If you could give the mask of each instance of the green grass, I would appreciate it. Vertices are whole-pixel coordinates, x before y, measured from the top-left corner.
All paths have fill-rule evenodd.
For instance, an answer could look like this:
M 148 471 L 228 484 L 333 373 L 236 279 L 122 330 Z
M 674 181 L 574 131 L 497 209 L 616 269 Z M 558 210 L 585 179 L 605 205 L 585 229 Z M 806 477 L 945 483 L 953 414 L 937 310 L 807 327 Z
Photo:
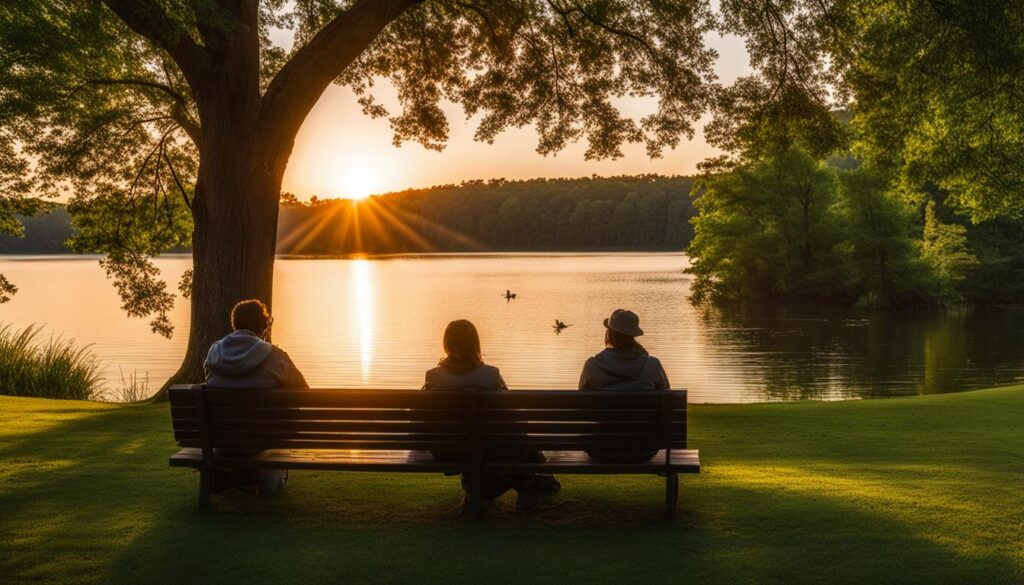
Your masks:
M 0 394 L 6 395 L 83 400 L 97 397 L 101 380 L 99 372 L 99 364 L 87 347 L 77 348 L 72 340 L 53 337 L 44 343 L 37 340 L 42 326 L 29 326 L 19 331 L 8 325 L 0 325 Z
M 267 501 L 248 496 L 218 501 L 215 509 L 200 513 L 196 506 L 197 476 L 189 470 L 167 468 L 167 458 L 174 450 L 166 404 L 120 405 L 0 397 L 0 582 L 7 583 L 407 583 L 684 583 L 717 584 L 766 583 L 1021 584 L 1024 577 L 1024 386 L 948 395 L 858 402 L 692 407 L 691 444 L 701 449 L 704 473 L 683 477 L 680 515 L 672 524 L 661 519 L 663 484 L 652 477 L 563 477 L 565 505 L 533 516 L 516 515 L 507 496 L 482 522 L 458 518 L 458 479 L 439 476 L 296 472 L 284 495 Z

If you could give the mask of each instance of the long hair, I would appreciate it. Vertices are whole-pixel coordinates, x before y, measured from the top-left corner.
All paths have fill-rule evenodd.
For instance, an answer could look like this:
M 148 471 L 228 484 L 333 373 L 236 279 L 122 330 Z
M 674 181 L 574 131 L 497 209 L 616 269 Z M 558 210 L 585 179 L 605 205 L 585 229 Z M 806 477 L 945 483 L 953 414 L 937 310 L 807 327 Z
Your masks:
M 443 346 L 446 356 L 438 363 L 450 373 L 455 374 L 465 373 L 474 370 L 483 364 L 480 340 L 478 332 L 474 325 L 468 320 L 460 319 L 449 323 L 444 333 L 443 340 Z
M 647 350 L 637 341 L 635 337 L 631 336 L 606 328 L 605 341 L 606 345 L 616 351 L 623 352 L 631 352 L 638 351 L 647 354 Z

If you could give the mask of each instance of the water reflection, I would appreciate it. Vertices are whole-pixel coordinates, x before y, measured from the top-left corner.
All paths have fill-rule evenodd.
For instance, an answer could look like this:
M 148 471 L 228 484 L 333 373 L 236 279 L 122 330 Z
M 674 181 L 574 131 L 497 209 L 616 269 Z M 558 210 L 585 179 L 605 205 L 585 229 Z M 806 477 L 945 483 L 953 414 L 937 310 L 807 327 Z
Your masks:
M 376 259 L 278 260 L 275 275 L 275 341 L 288 352 L 313 386 L 415 388 L 421 386 L 423 373 L 438 362 L 445 324 L 464 317 L 478 325 L 487 362 L 497 365 L 512 388 L 575 388 L 583 361 L 603 347 L 602 320 L 618 307 L 632 308 L 642 317 L 645 345 L 661 359 L 674 386 L 687 388 L 694 402 L 840 399 L 954 391 L 1024 380 L 1024 309 L 986 308 L 950 313 L 858 313 L 832 308 L 794 307 L 693 307 L 687 300 L 691 281 L 682 271 L 688 259 L 678 254 L 526 255 L 417 256 Z M 119 380 L 118 370 L 148 372 L 150 380 L 161 380 L 176 369 L 187 337 L 187 306 L 181 302 L 171 318 L 178 328 L 174 340 L 151 335 L 145 321 L 123 317 L 117 296 L 94 259 L 17 259 L 0 257 L 0 270 L 22 289 L 10 303 L 0 306 L 0 320 L 21 327 L 34 322 L 93 346 L 111 383 Z M 188 266 L 187 258 L 162 258 L 157 263 L 172 282 Z M 573 326 L 551 333 L 556 320 Z M 508 290 L 518 294 L 514 303 L 505 299 Z
M 369 383 L 373 360 L 374 330 L 375 312 L 374 314 L 373 264 L 365 259 L 356 259 L 351 264 L 351 282 L 353 287 L 355 302 L 353 306 L 359 325 L 359 337 L 361 376 L 363 385 Z
M 742 375 L 744 385 L 769 400 L 812 400 L 879 397 L 949 392 L 1015 382 L 1024 378 L 1024 355 L 1019 340 L 1024 328 L 1024 311 L 1013 308 L 987 307 L 941 312 L 883 312 L 859 313 L 842 308 L 753 306 L 700 307 L 701 330 L 706 334 L 705 343 L 721 361 L 727 362 Z

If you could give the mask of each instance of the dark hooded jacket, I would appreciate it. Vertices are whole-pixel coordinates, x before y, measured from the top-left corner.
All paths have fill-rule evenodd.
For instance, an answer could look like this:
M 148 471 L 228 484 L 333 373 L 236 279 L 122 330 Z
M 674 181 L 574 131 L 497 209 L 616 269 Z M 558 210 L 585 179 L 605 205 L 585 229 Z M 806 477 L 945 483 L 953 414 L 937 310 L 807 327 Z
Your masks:
M 472 388 L 491 391 L 500 391 L 509 390 L 497 367 L 483 364 L 478 367 L 464 372 L 453 372 L 443 366 L 438 366 L 426 372 L 423 390 L 460 390 Z
M 443 365 L 438 366 L 427 371 L 425 375 L 425 382 L 421 390 L 430 391 L 457 391 L 474 389 L 479 391 L 494 392 L 508 391 L 508 388 L 497 367 L 483 364 L 475 368 L 465 371 L 452 371 Z M 518 461 L 527 459 L 530 455 L 530 451 L 519 449 L 503 449 L 491 449 L 485 453 L 486 460 Z M 435 459 L 441 461 L 450 461 L 461 460 L 465 458 L 465 453 L 461 451 L 436 450 L 430 450 Z
M 635 391 L 668 390 L 670 386 L 666 373 L 659 360 L 643 351 L 621 351 L 608 348 L 587 360 L 583 368 L 578 389 L 598 391 L 604 390 Z M 602 460 L 618 462 L 640 462 L 649 460 L 659 451 L 655 450 L 613 450 L 603 449 L 586 451 L 590 456 Z
M 263 340 L 252 331 L 238 330 L 226 336 L 212 345 L 208 353 L 204 366 L 207 386 L 221 388 L 308 388 L 307 382 L 287 354 L 279 348 Z
M 659 360 L 643 351 L 619 351 L 611 348 L 607 348 L 596 355 L 588 359 L 584 365 L 579 384 L 579 390 L 665 390 L 670 388 L 666 373 Z

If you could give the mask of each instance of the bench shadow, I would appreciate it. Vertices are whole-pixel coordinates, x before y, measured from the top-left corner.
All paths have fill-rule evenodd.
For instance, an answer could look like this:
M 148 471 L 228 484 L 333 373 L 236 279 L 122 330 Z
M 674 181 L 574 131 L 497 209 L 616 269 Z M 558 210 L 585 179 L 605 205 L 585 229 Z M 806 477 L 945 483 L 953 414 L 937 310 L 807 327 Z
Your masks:
M 281 497 L 263 500 L 249 495 L 218 499 L 214 509 L 201 512 L 196 505 L 198 477 L 193 471 L 166 467 L 174 445 L 165 408 L 133 407 L 84 413 L 36 432 L 7 435 L 1 448 L 0 529 L 7 550 L 0 558 L 0 573 L 20 582 L 32 580 L 125 583 L 178 581 L 233 583 L 301 582 L 424 583 L 449 581 L 455 576 L 476 581 L 568 582 L 585 577 L 589 583 L 656 582 L 753 582 L 818 583 L 853 574 L 864 583 L 1019 583 L 1019 562 L 995 550 L 962 550 L 921 532 L 920 526 L 902 522 L 883 507 L 786 488 L 785 479 L 771 489 L 745 484 L 707 464 L 710 473 L 682 477 L 681 511 L 674 523 L 661 520 L 663 482 L 647 476 L 564 477 L 566 505 L 532 515 L 515 514 L 507 497 L 481 522 L 458 518 L 459 480 L 436 475 L 297 472 Z
M 161 574 L 191 574 L 198 582 L 271 582 L 301 580 L 308 582 L 445 582 L 455 576 L 475 582 L 571 583 L 577 580 L 600 583 L 646 582 L 701 583 L 832 583 L 837 575 L 856 575 L 864 583 L 1016 583 L 1019 575 L 1011 559 L 982 551 L 966 555 L 916 532 L 914 528 L 888 520 L 884 510 L 871 511 L 823 498 L 795 494 L 767 497 L 755 490 L 719 485 L 713 494 L 694 495 L 682 517 L 673 523 L 656 520 L 640 506 L 622 506 L 623 499 L 590 498 L 593 487 L 582 491 L 576 511 L 559 510 L 528 518 L 508 517 L 504 511 L 484 522 L 441 520 L 435 523 L 393 520 L 372 525 L 359 510 L 314 521 L 275 514 L 260 515 L 167 510 L 151 521 L 151 527 L 127 545 L 102 576 L 106 583 L 158 580 Z M 618 521 L 578 522 L 591 514 L 609 514 Z M 803 537 L 788 541 L 786 534 L 803 533 Z M 785 514 L 789 510 L 801 510 L 800 517 Z M 734 501 L 746 503 L 741 509 L 728 503 Z M 850 532 L 846 527 L 870 527 Z

